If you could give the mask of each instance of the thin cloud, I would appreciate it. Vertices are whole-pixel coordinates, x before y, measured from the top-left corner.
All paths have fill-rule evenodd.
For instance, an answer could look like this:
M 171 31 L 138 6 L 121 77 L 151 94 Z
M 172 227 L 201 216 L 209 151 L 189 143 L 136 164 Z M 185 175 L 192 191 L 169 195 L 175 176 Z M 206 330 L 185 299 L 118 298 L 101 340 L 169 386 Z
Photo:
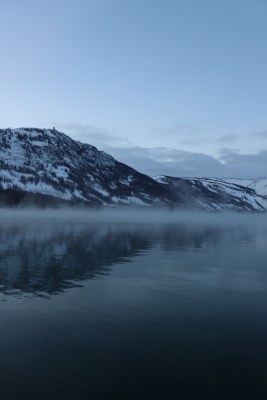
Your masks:
M 256 139 L 257 140 L 266 140 L 267 138 L 267 130 L 263 130 L 261 131 L 251 132 L 240 135 L 236 134 L 230 134 L 219 137 L 216 141 L 219 143 L 230 143 L 240 141 Z
M 217 139 L 217 142 L 221 143 L 225 143 L 234 142 L 238 140 L 239 138 L 240 140 L 240 136 L 235 134 L 227 134 L 229 135 L 225 135 Z
M 197 127 L 192 124 L 188 123 L 178 124 L 164 128 L 158 128 L 153 130 L 153 134 L 158 138 L 167 137 L 174 143 L 179 146 L 179 145 L 192 146 L 202 145 L 211 142 L 211 139 L 207 137 L 208 128 L 201 128 Z
M 111 130 L 93 125 L 88 124 L 70 123 L 65 124 L 63 123 L 55 123 L 56 129 L 60 130 L 69 135 L 76 140 L 86 143 L 91 144 L 97 147 L 110 146 L 110 147 L 117 146 L 130 146 L 132 141 L 119 136 L 116 131 Z M 50 123 L 49 125 L 54 125 Z
M 225 167 L 225 171 L 232 176 L 250 178 L 267 177 L 267 150 L 263 150 L 258 152 L 254 154 L 241 154 L 232 150 L 228 149 L 224 149 L 221 151 L 220 160 L 224 163 Z
M 214 176 L 222 174 L 223 166 L 222 162 L 218 161 L 214 157 L 204 154 L 176 150 L 178 149 L 160 147 L 154 148 L 133 147 L 129 148 L 122 148 L 104 149 L 110 153 L 120 161 L 127 164 L 136 169 L 151 176 L 158 175 L 185 176 L 210 176 L 211 171 Z
M 202 153 L 182 151 L 172 148 L 156 147 L 158 148 L 130 147 L 125 148 L 106 148 L 105 150 L 110 153 L 118 160 L 129 165 L 134 168 L 150 176 L 161 175 L 197 177 L 222 177 L 258 178 L 267 176 L 267 150 L 262 151 L 252 155 L 248 154 L 241 154 L 230 149 L 221 149 L 220 154 L 218 158 Z
M 267 138 L 267 130 L 263 130 L 258 132 L 252 133 L 249 135 L 252 137 L 256 137 L 258 139 L 266 140 Z
M 168 136 L 171 137 L 181 137 L 186 136 L 184 137 L 191 136 L 197 136 L 201 134 L 201 129 L 197 127 L 190 123 L 184 123 L 180 124 L 176 124 L 168 127 L 162 128 L 155 128 L 153 131 L 157 136 L 162 137 L 162 135 Z

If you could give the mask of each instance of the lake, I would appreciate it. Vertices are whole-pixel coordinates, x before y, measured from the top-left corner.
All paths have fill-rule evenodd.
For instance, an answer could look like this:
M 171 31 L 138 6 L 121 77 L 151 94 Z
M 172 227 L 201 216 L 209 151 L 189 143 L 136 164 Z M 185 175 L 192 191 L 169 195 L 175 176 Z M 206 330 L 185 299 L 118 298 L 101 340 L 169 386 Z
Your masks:
M 171 214 L 167 216 L 147 213 L 131 214 L 127 219 L 127 212 L 110 217 L 106 214 L 64 213 L 63 217 L 57 212 L 45 213 L 18 211 L 3 211 L 0 215 L 0 391 L 2 400 L 31 399 L 149 400 L 198 399 L 264 399 L 267 395 L 267 217 L 259 215 Z

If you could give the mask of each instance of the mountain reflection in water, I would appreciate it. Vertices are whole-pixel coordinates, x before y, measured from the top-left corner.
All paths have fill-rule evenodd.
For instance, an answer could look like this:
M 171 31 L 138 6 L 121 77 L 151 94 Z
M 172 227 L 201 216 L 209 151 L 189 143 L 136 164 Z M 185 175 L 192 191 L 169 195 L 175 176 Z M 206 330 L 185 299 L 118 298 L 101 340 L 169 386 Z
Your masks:
M 267 395 L 266 382 L 267 358 L 267 267 L 267 224 L 251 223 L 223 223 L 222 219 L 218 222 L 205 222 L 206 215 L 201 221 L 154 223 L 148 221 L 143 223 L 103 223 L 86 219 L 81 221 L 48 218 L 32 219 L 28 221 L 0 220 L 0 313 L 1 323 L 0 346 L 0 381 L 1 397 L 5 400 L 59 400 L 130 400 L 265 399 Z
M 253 233 L 238 227 L 232 227 L 208 226 L 204 225 L 197 227 L 180 224 L 148 224 L 144 225 L 140 224 L 87 224 L 61 222 L 60 226 L 53 227 L 53 222 L 46 223 L 42 221 L 26 225 L 13 223 L 0 227 L 0 291 L 6 294 L 32 293 L 36 295 L 49 294 L 56 294 L 66 289 L 80 285 L 82 281 L 110 273 L 110 269 L 114 263 L 128 262 L 132 261 L 134 257 L 159 246 L 162 251 L 174 251 L 197 250 L 208 244 L 215 247 L 226 237 L 235 238 L 237 234 L 244 236 L 253 237 Z
M 13 226 L 0 230 L 1 251 L 0 256 L 0 290 L 5 293 L 16 290 L 38 294 L 43 293 L 56 294 L 67 288 L 76 286 L 75 282 L 93 278 L 97 275 L 108 274 L 113 263 L 125 262 L 130 258 L 135 256 L 138 252 L 149 248 L 151 242 L 148 236 L 135 230 L 125 231 L 109 226 L 87 226 L 83 225 L 73 226 L 65 223 L 59 228 L 54 228 L 48 225 L 42 227 L 33 225 L 29 227 L 23 226 Z

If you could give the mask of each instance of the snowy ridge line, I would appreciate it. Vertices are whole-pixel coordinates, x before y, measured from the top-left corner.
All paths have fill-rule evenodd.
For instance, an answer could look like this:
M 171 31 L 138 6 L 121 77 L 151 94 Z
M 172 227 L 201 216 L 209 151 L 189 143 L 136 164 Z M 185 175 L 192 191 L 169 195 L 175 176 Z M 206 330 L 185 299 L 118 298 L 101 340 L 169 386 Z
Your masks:
M 5 190 L 10 189 L 53 196 L 60 199 L 69 200 L 83 200 L 89 204 L 108 205 L 132 205 L 147 206 L 159 202 L 168 203 L 166 190 L 152 179 L 117 161 L 110 155 L 89 144 L 84 144 L 71 138 L 55 129 L 19 128 L 17 129 L 0 129 L 0 189 Z
M 191 209 L 210 211 L 230 210 L 243 211 L 267 211 L 267 178 L 252 179 L 222 178 L 199 178 L 159 176 L 153 179 L 116 160 L 110 155 L 89 144 L 81 143 L 54 129 L 24 128 L 17 129 L 0 129 L 0 205 L 5 193 L 11 189 L 11 196 L 15 196 L 13 192 L 26 193 L 51 196 L 56 199 L 74 202 L 83 202 L 89 205 L 110 206 L 129 206 L 140 207 L 163 206 L 170 208 Z
M 209 178 L 187 177 L 180 178 L 161 175 L 154 177 L 155 180 L 169 188 L 169 190 L 184 196 L 187 200 L 187 204 L 191 207 L 201 208 L 207 210 L 225 210 L 266 211 L 267 209 L 267 178 L 251 179 L 223 178 Z

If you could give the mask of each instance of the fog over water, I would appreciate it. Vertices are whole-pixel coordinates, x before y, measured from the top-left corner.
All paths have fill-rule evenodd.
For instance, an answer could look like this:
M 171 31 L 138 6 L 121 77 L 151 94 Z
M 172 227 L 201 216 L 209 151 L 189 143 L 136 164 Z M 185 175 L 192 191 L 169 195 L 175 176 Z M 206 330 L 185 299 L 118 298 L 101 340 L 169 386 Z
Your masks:
M 147 208 L 131 209 L 132 208 L 100 209 L 69 208 L 49 209 L 31 209 L 27 208 L 23 209 L 17 208 L 12 209 L 8 208 L 0 208 L 0 223 L 11 221 L 31 223 L 35 221 L 60 222 L 74 221 L 88 223 L 151 223 L 161 224 L 162 223 L 186 223 L 225 224 L 240 224 L 265 225 L 267 221 L 267 213 L 235 212 L 213 212 L 185 211 L 172 211 L 161 209 L 151 209 Z

